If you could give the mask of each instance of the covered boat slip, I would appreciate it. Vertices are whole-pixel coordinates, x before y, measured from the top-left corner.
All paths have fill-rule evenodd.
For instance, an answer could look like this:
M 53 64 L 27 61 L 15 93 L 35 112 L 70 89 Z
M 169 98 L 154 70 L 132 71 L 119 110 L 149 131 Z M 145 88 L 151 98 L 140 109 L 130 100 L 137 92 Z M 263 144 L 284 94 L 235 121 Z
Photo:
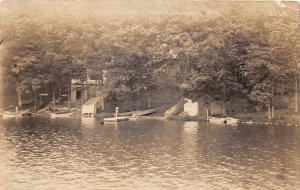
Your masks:
M 81 115 L 84 116 L 89 116 L 87 117 L 94 116 L 95 116 L 100 110 L 102 106 L 100 100 L 100 98 L 98 97 L 94 97 L 92 98 L 91 98 L 86 102 L 82 105 Z

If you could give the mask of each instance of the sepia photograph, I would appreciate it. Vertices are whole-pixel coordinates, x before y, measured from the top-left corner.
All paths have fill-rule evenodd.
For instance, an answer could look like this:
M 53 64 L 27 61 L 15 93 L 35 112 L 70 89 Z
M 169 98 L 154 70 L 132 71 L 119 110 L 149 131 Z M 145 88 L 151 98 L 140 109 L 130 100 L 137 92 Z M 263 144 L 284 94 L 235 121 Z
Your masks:
M 300 84 L 300 0 L 290 1 L 280 0 L 69 0 L 0 0 L 0 190 L 279 190 L 300 190 L 300 115 L 299 110 Z

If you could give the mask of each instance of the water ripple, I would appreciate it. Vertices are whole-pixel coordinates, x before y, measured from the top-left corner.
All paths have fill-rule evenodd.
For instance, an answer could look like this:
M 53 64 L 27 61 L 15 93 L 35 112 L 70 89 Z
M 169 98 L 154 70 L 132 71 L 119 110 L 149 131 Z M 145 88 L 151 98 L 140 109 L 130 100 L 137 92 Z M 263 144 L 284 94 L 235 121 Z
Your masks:
M 196 122 L 182 122 L 141 120 L 137 122 L 126 122 L 117 124 L 101 125 L 93 118 L 69 120 L 65 119 L 60 120 L 38 119 L 34 120 L 23 119 L 19 121 L 11 120 L 1 121 L 0 130 L 0 188 L 5 185 L 7 189 L 38 190 L 82 189 L 86 190 L 109 189 L 231 189 L 300 189 L 300 128 L 282 128 L 230 127 L 210 126 Z

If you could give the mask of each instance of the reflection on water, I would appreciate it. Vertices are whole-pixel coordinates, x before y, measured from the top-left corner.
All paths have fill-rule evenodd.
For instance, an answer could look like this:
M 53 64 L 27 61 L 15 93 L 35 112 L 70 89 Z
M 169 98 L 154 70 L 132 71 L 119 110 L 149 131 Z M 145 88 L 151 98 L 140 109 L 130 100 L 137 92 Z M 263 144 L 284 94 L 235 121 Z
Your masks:
M 18 120 L 12 119 L 2 120 L 0 127 L 0 187 L 28 190 L 59 189 L 82 189 L 86 190 L 103 189 L 300 189 L 300 128 L 274 127 L 246 127 L 210 126 L 205 123 L 150 120 L 141 120 L 116 123 L 101 124 L 101 118 L 71 118 L 65 119 L 26 118 Z

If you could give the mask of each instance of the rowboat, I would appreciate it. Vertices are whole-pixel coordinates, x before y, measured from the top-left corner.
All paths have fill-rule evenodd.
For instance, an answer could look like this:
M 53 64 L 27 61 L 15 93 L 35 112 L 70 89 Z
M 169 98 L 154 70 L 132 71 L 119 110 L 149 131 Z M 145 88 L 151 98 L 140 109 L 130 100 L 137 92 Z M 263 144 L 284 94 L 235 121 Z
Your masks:
M 154 109 L 149 109 L 145 110 L 142 110 L 134 111 L 132 115 L 132 116 L 137 117 L 135 116 L 140 116 L 152 114 L 156 112 L 158 110 Z
M 50 113 L 51 118 L 66 117 L 68 117 L 72 115 L 74 113 L 72 112 L 53 112 L 55 113 Z
M 14 112 L 5 111 L 2 113 L 2 117 L 5 118 L 13 118 L 22 116 L 22 114 L 20 113 L 16 114 L 18 113 Z
M 34 115 L 34 113 L 27 110 L 23 111 L 21 111 L 17 113 L 15 112 L 8 111 L 4 111 L 1 115 L 2 115 L 2 118 L 12 118 L 24 116 L 30 115 Z
M 128 119 L 131 120 L 135 121 L 139 120 L 139 117 L 138 116 L 132 116 Z
M 235 118 L 229 117 L 219 118 L 210 116 L 209 118 L 209 122 L 215 124 L 224 124 L 233 125 L 238 124 L 238 122 L 239 120 Z

